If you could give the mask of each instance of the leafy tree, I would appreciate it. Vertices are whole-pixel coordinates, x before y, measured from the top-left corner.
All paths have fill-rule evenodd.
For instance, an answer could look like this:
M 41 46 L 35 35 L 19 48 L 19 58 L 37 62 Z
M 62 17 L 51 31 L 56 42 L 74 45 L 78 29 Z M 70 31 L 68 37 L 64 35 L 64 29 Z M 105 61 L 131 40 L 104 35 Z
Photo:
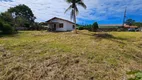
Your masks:
M 10 24 L 5 23 L 4 25 L 3 23 L 2 32 L 5 34 L 11 34 L 15 32 L 13 26 L 12 28 Z
M 32 25 L 34 22 L 35 18 L 33 13 L 32 12 L 32 11 L 28 6 L 24 5 L 18 5 L 18 6 L 10 8 L 11 9 L 7 9 L 9 10 L 0 14 L 0 19 L 2 26 L 1 24 L 0 30 L 4 33 L 9 34 L 14 32 L 17 31 L 16 28 L 17 27 L 21 26 L 19 27 L 25 27 L 29 28 L 31 24 Z M 13 17 L 13 15 L 11 14 L 15 13 L 15 17 Z
M 8 12 L 12 14 L 13 13 L 15 13 L 16 17 L 16 21 L 21 23 L 18 25 L 20 25 L 24 27 L 24 24 L 33 24 L 35 19 L 36 19 L 31 9 L 27 6 L 23 4 L 24 5 L 19 5 L 15 7 L 8 9 Z
M 29 28 L 29 24 L 28 24 L 29 22 L 23 17 L 18 16 L 16 19 L 15 23 L 18 24 L 15 26 L 20 27 L 18 26 L 22 27 L 26 27 Z M 26 25 L 27 23 L 28 25 Z
M 14 29 L 14 27 L 11 27 L 11 25 L 7 23 L 4 23 L 4 22 L 0 20 L 0 30 L 1 30 L 3 34 L 11 34 L 15 32 Z
M 8 12 L 3 12 L 5 13 L 1 13 L 0 16 L 0 29 L 2 32 L 2 33 L 6 34 L 10 34 L 15 33 L 16 30 L 15 29 L 13 25 L 15 25 L 13 23 L 13 19 L 12 15 Z
M 2 13 L 0 15 L 0 20 L 6 23 L 8 23 L 12 25 L 13 23 L 13 18 L 11 14 L 12 13 L 6 12 Z
M 3 24 L 1 20 L 0 21 L 0 30 L 2 30 L 3 26 Z
M 136 22 L 132 24 L 135 26 L 142 27 L 142 22 Z
M 92 28 L 93 33 L 94 32 L 98 30 L 96 29 L 100 28 L 98 27 L 98 23 L 96 22 L 94 22 Z
M 127 19 L 125 23 L 128 25 L 130 25 L 130 26 L 134 24 L 135 22 L 135 20 L 131 19 Z
M 79 5 L 86 9 L 87 8 L 83 1 L 84 0 L 67 0 L 65 1 L 69 3 L 70 4 L 72 4 L 66 9 L 65 13 L 69 10 L 71 9 L 71 20 L 72 18 L 75 24 L 75 33 L 77 33 L 76 26 L 76 15 L 77 15 L 79 11 L 77 7 L 77 5 Z

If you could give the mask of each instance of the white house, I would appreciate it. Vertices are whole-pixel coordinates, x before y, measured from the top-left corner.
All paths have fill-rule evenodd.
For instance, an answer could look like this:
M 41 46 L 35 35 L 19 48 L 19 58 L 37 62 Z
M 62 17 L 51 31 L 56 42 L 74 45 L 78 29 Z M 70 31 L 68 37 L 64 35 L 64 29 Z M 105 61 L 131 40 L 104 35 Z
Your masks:
M 70 31 L 74 30 L 75 26 L 74 27 L 75 24 L 73 22 L 63 19 L 55 17 L 47 21 L 46 22 L 48 26 L 48 29 L 50 29 L 50 31 Z

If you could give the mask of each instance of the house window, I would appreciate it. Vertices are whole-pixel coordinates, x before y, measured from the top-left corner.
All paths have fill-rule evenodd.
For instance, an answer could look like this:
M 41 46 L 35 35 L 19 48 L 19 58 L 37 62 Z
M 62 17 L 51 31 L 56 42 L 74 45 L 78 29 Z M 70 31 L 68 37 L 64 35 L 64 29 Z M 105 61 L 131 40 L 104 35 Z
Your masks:
M 59 28 L 63 28 L 63 23 L 60 23 L 59 26 Z

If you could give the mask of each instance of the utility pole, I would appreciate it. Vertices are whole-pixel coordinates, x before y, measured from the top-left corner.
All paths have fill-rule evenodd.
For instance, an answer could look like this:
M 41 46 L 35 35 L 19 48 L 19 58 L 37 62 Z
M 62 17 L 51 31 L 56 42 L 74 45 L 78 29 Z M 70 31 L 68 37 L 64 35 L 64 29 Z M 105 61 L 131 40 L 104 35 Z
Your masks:
M 124 25 L 126 17 L 126 12 L 127 8 L 126 6 L 124 13 L 123 22 L 122 27 L 124 27 Z

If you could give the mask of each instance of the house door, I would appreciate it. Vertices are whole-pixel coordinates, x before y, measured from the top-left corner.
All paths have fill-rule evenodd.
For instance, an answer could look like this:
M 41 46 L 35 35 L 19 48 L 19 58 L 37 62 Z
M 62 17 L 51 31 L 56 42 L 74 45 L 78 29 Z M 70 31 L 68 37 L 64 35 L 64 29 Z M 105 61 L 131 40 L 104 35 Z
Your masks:
M 75 29 L 75 25 L 74 24 L 72 28 Z
M 56 31 L 56 24 L 54 24 L 53 29 L 53 31 Z

